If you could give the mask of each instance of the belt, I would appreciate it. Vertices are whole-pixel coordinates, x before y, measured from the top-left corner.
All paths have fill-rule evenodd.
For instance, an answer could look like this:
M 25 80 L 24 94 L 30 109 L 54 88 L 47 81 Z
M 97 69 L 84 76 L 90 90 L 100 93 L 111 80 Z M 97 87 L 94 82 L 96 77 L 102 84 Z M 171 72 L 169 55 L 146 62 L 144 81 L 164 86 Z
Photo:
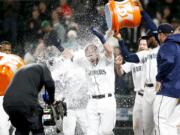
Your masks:
M 146 87 L 154 87 L 154 84 L 152 83 L 148 84 L 145 84 Z
M 106 94 L 96 95 L 92 95 L 92 98 L 95 99 L 99 99 L 107 97 L 111 97 L 113 95 L 110 93 Z
M 143 96 L 143 93 L 139 92 L 138 91 L 138 95 Z

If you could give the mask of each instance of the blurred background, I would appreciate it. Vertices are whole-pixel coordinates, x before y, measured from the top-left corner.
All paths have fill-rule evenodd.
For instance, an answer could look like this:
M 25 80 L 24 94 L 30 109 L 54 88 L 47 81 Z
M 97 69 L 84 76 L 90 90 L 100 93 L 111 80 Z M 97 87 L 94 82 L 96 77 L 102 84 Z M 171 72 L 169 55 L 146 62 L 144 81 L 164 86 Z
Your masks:
M 57 33 L 60 39 L 63 46 L 69 48 L 76 49 L 78 44 L 80 46 L 85 46 L 85 43 L 91 40 L 91 34 L 89 30 L 90 26 L 96 26 L 100 31 L 104 33 L 107 31 L 107 27 L 105 19 L 104 6 L 109 0 L 0 0 L 0 41 L 9 41 L 12 46 L 12 52 L 22 57 L 29 53 L 33 55 L 34 51 L 37 47 L 38 43 L 43 39 L 45 33 L 42 29 L 48 25 L 50 25 Z M 117 121 L 115 131 L 116 134 L 129 135 L 133 135 L 132 124 L 132 111 L 134 100 L 133 84 L 132 80 L 131 73 L 125 75 L 121 77 L 116 77 L 116 94 L 118 106 L 117 111 Z M 144 8 L 152 18 L 156 25 L 158 26 L 160 23 L 167 22 L 172 24 L 174 28 L 180 25 L 180 0 L 140 0 Z M 136 51 L 137 47 L 137 39 L 146 32 L 143 27 L 133 28 L 134 29 L 126 28 L 122 30 L 122 35 L 125 40 L 128 47 L 132 52 Z

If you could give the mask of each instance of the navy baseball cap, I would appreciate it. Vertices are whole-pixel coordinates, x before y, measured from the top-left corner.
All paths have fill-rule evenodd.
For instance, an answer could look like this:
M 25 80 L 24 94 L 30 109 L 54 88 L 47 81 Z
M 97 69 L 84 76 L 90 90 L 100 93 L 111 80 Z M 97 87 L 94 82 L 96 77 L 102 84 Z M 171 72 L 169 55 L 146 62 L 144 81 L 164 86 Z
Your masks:
M 164 24 L 160 24 L 158 28 L 158 33 L 173 33 L 174 31 L 173 26 L 171 24 L 167 23 L 162 23 Z

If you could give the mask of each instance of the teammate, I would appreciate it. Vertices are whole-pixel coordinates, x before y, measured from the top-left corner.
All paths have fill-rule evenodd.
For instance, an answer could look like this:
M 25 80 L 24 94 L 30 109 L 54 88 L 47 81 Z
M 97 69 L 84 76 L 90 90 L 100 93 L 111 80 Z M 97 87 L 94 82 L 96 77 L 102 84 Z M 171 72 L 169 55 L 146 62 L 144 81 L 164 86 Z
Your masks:
M 114 95 L 115 86 L 114 61 L 112 48 L 107 44 L 103 35 L 96 30 L 96 29 L 92 28 L 92 32 L 100 39 L 103 45 L 105 52 L 106 53 L 101 55 L 99 51 L 97 50 L 99 49 L 96 45 L 92 43 L 88 45 L 85 49 L 85 58 L 77 58 L 77 56 L 75 56 L 73 60 L 84 67 L 86 71 L 86 74 L 87 78 L 90 98 L 88 102 L 87 109 L 88 124 L 87 135 L 113 135 L 113 129 L 115 125 L 116 117 L 116 103 Z
M 135 101 L 133 112 L 133 126 L 134 134 L 137 135 L 143 135 L 143 128 L 142 111 L 142 107 L 143 101 L 142 103 L 143 98 L 144 88 L 145 80 L 144 71 L 143 67 L 144 68 L 142 63 L 134 64 L 136 63 L 130 63 L 126 62 L 126 63 L 122 65 L 121 66 L 122 62 L 118 63 L 120 64 L 117 72 L 120 76 L 124 74 L 125 73 L 132 72 L 133 81 L 134 85 L 134 91 L 136 92 L 136 96 Z M 139 44 L 138 51 L 148 50 L 148 48 L 147 41 L 145 37 L 141 37 L 138 42 Z
M 177 127 L 176 127 L 179 123 L 177 122 L 180 122 L 178 118 L 180 116 L 180 107 L 176 104 L 178 104 L 178 98 L 180 98 L 180 85 L 179 83 L 180 73 L 179 69 L 180 65 L 180 34 L 173 34 L 173 28 L 170 24 L 164 23 L 165 24 L 161 24 L 158 28 L 158 37 L 162 44 L 160 49 L 158 53 L 157 61 L 158 65 L 158 73 L 156 77 L 157 83 L 156 88 L 158 92 L 155 99 L 154 106 L 154 118 L 156 127 L 157 135 L 178 135 Z
M 29 135 L 30 130 L 31 131 L 33 135 L 45 135 L 43 128 L 42 121 L 42 115 L 43 111 L 38 102 L 38 94 L 41 89 L 44 85 L 48 92 L 49 96 L 49 104 L 53 103 L 54 101 L 54 90 L 55 92 L 54 82 L 52 79 L 51 74 L 49 70 L 46 65 L 42 64 L 30 64 L 28 65 L 23 67 L 19 70 L 18 70 L 14 76 L 14 77 L 5 94 L 4 97 L 3 105 L 4 109 L 9 116 L 10 120 L 12 124 L 16 129 L 15 135 Z
M 0 113 L 1 111 L 0 116 L 0 135 L 2 134 L 3 135 L 9 135 L 9 131 L 11 123 L 10 123 L 8 119 L 9 119 L 7 114 L 6 113 L 3 108 L 3 101 L 4 93 L 3 95 L 0 91 Z M 0 56 L 1 54 L 0 58 L 1 60 L 1 56 L 3 56 L 7 54 L 11 54 L 12 52 L 11 43 L 7 41 L 2 41 L 0 44 Z
M 159 47 L 157 39 L 157 28 L 148 14 L 143 10 L 141 11 L 143 20 L 146 24 L 146 28 L 148 28 L 149 32 L 148 31 L 146 38 L 147 36 L 148 45 L 149 49 L 144 51 L 139 52 L 135 54 L 130 54 L 126 48 L 124 44 L 124 41 L 120 41 L 121 39 L 121 37 L 117 38 L 119 39 L 119 45 L 122 52 L 122 54 L 125 60 L 129 62 L 133 62 L 137 63 L 139 62 L 143 64 L 143 66 L 145 73 L 145 83 L 143 101 L 143 131 L 145 135 L 152 135 L 154 130 L 153 109 L 153 104 L 156 93 L 155 89 L 157 70 L 157 60 L 156 60 Z
M 77 127 L 76 123 L 80 125 L 80 127 L 82 130 L 84 135 L 88 134 L 87 133 L 87 123 L 86 108 L 88 100 L 88 96 L 87 91 L 88 91 L 87 82 L 85 78 L 85 72 L 83 68 L 78 65 L 77 65 L 72 61 L 71 60 L 72 57 L 70 51 L 69 53 L 66 49 L 63 53 L 63 62 L 57 64 L 56 68 L 52 72 L 53 77 L 56 82 L 56 90 L 55 99 L 56 97 L 58 101 L 59 96 L 61 100 L 62 96 L 67 105 L 67 114 L 68 115 L 63 118 L 63 131 L 64 135 L 74 135 L 75 133 L 75 128 L 79 129 L 79 127 Z
M 8 54 L 11 54 L 12 52 L 12 47 L 10 42 L 8 41 L 2 41 L 0 44 L 0 46 L 1 50 L 0 48 L 1 52 Z

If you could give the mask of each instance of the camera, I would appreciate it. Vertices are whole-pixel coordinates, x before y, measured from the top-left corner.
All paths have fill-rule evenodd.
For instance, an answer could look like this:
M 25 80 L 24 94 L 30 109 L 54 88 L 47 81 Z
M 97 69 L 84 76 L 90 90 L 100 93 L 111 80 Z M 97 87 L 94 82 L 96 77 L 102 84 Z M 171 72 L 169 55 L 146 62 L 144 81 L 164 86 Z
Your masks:
M 45 106 L 43 110 L 43 117 L 42 118 L 44 127 L 45 126 L 52 126 L 56 125 L 55 117 L 55 113 L 54 109 L 52 105 L 45 105 Z

